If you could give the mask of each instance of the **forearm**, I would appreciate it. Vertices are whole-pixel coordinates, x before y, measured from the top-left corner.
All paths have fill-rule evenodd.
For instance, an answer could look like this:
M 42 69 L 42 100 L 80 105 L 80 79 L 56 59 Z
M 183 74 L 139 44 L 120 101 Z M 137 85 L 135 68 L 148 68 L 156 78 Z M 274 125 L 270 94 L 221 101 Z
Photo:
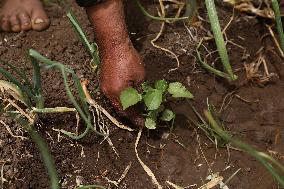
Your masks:
M 94 28 L 95 34 L 97 40 L 96 40 L 100 48 L 106 48 L 110 49 L 112 46 L 119 45 L 122 43 L 130 42 L 129 37 L 127 31 L 124 15 L 123 0 L 105 0 L 100 3 L 93 6 L 87 7 L 86 8 L 87 13 L 92 24 Z
M 134 48 L 129 38 L 124 17 L 124 13 L 123 0 L 102 0 L 102 2 L 91 6 L 85 7 L 90 21 L 94 29 L 97 43 L 99 47 L 100 57 L 102 63 L 100 67 L 100 86 L 102 91 L 119 113 L 124 116 L 128 116 L 134 124 L 141 127 L 144 126 L 144 120 L 140 115 L 137 110 L 133 108 L 123 112 L 119 98 L 122 91 L 127 88 L 138 86 L 144 80 L 145 74 L 145 70 L 138 52 Z

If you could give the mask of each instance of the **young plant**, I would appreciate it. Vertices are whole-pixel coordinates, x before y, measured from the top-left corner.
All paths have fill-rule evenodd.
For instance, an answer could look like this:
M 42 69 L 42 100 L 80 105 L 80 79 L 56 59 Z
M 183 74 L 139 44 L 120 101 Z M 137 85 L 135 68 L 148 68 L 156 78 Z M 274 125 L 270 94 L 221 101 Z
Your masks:
M 163 21 L 172 21 L 187 20 L 185 19 L 191 20 L 194 16 L 196 12 L 197 6 L 196 0 L 186 0 L 186 9 L 185 13 L 183 17 L 176 18 L 172 18 L 158 17 L 152 15 L 146 11 L 146 10 L 142 5 L 140 1 L 141 0 L 135 0 L 135 2 L 138 7 L 144 15 L 154 20 Z
M 94 71 L 97 70 L 98 65 L 99 67 L 100 61 L 98 47 L 96 43 L 90 43 L 87 38 L 83 30 L 75 16 L 71 10 L 69 10 L 67 14 L 67 16 L 72 25 L 74 29 L 78 35 L 81 41 L 85 47 L 92 58 L 91 65 L 91 66 Z
M 33 58 L 37 61 L 43 63 L 46 69 L 56 69 L 60 71 L 62 75 L 64 83 L 65 88 L 67 95 L 74 106 L 76 110 L 85 123 L 86 124 L 86 128 L 84 132 L 82 134 L 78 135 L 62 130 L 60 131 L 65 134 L 71 138 L 77 140 L 83 138 L 90 130 L 95 132 L 97 134 L 102 136 L 106 136 L 104 134 L 95 130 L 92 124 L 91 120 L 91 116 L 88 105 L 86 101 L 86 97 L 83 90 L 80 80 L 73 70 L 62 64 L 55 61 L 52 61 L 42 55 L 36 51 L 30 48 L 29 52 L 29 56 Z M 72 76 L 72 79 L 75 85 L 79 98 L 79 103 L 76 99 L 72 93 L 67 79 L 68 74 Z M 43 110 L 38 110 L 38 112 L 46 112 Z
M 197 0 L 186 0 L 186 8 L 185 12 L 183 16 L 185 17 L 189 17 L 188 18 L 190 25 L 194 19 L 194 18 L 197 14 L 198 9 L 198 5 Z
M 15 105 L 10 105 L 5 107 L 0 107 L 0 111 L 3 115 L 12 119 L 16 122 L 20 124 L 29 134 L 32 140 L 36 145 L 39 150 L 43 161 L 49 176 L 50 180 L 50 188 L 53 189 L 59 189 L 59 178 L 56 169 L 55 163 L 47 144 L 45 141 L 36 129 L 34 125 L 34 121 L 23 115 Z
M 212 67 L 206 62 L 206 59 L 202 59 L 202 56 L 200 52 L 200 48 L 203 42 L 203 38 L 199 43 L 196 48 L 197 56 L 198 59 L 201 66 L 207 70 L 207 71 L 220 77 L 222 77 L 230 81 L 231 80 L 229 75 L 226 73 Z
M 272 7 L 274 12 L 275 18 L 276 26 L 278 33 L 278 37 L 279 35 L 281 49 L 284 54 L 284 37 L 283 26 L 282 24 L 280 11 L 279 6 L 278 0 L 272 0 Z
M 233 81 L 237 79 L 237 76 L 233 74 L 232 68 L 229 61 L 229 58 L 224 40 L 217 14 L 216 8 L 214 2 L 214 0 L 205 0 L 205 2 L 211 26 L 215 40 L 216 45 L 223 65 L 223 67 L 226 73 L 229 77 L 228 78 L 229 81 Z
M 205 121 L 201 115 L 189 101 L 187 101 L 192 110 L 198 119 L 198 121 L 196 121 L 191 117 L 188 115 L 184 114 L 189 121 L 203 131 L 207 138 L 214 144 L 219 147 L 226 147 L 228 143 L 228 141 L 221 137 L 218 132 L 216 132 L 214 128 L 207 122 Z M 216 112 L 214 107 L 208 103 L 207 107 L 209 112 L 216 117 L 217 117 L 215 112 Z M 223 125 L 219 119 L 216 119 L 216 122 L 218 122 L 218 124 L 222 126 L 222 129 L 224 129 Z
M 144 116 L 146 117 L 145 122 L 145 126 L 149 129 L 156 129 L 158 120 L 169 122 L 170 121 L 174 121 L 175 114 L 172 110 L 168 109 L 163 105 L 167 98 L 166 98 L 168 93 L 174 98 L 187 98 L 192 99 L 193 95 L 189 92 L 183 84 L 179 82 L 168 83 L 164 80 L 159 80 L 155 82 L 154 88 L 146 82 L 142 84 L 142 88 L 143 92 L 139 93 L 136 89 L 132 88 L 128 88 L 123 91 L 120 96 L 120 101 L 124 110 L 142 101 L 146 108 L 146 113 Z
M 42 158 L 49 175 L 52 189 L 59 189 L 59 180 L 55 166 L 53 158 L 44 139 L 39 134 L 35 127 L 35 115 L 30 112 L 33 110 L 33 104 L 40 109 L 44 107 L 44 101 L 42 95 L 40 75 L 39 64 L 31 58 L 34 69 L 34 75 L 33 86 L 27 78 L 25 73 L 23 70 L 19 69 L 12 65 L 3 61 L 0 61 L 3 64 L 7 66 L 16 73 L 19 79 L 0 66 L 0 73 L 10 81 L 0 80 L 0 113 L 3 115 L 12 119 L 21 125 L 29 134 L 39 149 Z M 11 98 L 15 99 L 17 101 L 22 103 L 28 110 L 27 112 L 18 106 Z
M 283 188 L 284 184 L 284 176 L 283 178 L 284 170 L 284 166 L 274 158 L 270 156 L 265 153 L 258 151 L 251 146 L 232 136 L 229 132 L 225 130 L 225 128 L 221 122 L 216 114 L 213 106 L 208 103 L 208 109 L 203 112 L 208 120 L 208 123 L 206 122 L 193 106 L 189 103 L 192 109 L 197 116 L 202 122 L 202 124 L 195 123 L 191 118 L 185 115 L 194 125 L 198 126 L 206 135 L 209 139 L 219 147 L 224 147 L 229 144 L 234 146 L 253 157 L 263 165 L 267 170 L 278 182 Z
M 284 176 L 283 178 L 284 170 L 284 166 L 279 162 L 272 157 L 263 152 L 261 152 L 256 150 L 251 146 L 245 143 L 240 140 L 233 137 L 225 131 L 223 129 L 220 125 L 216 119 L 216 118 L 210 111 L 206 110 L 204 113 L 210 124 L 214 130 L 223 140 L 231 142 L 232 144 L 233 145 L 239 148 L 248 154 L 253 157 L 262 164 L 267 171 L 275 178 L 281 187 L 284 187 Z
M 50 152 L 46 143 L 37 131 L 35 127 L 36 125 L 36 119 L 39 113 L 53 113 L 74 112 L 78 112 L 78 113 L 86 124 L 86 128 L 84 132 L 79 135 L 63 130 L 60 131 L 73 139 L 82 139 L 90 130 L 100 135 L 105 136 L 105 135 L 95 130 L 92 124 L 91 114 L 90 114 L 89 109 L 83 89 L 79 79 L 73 70 L 62 64 L 48 59 L 33 49 L 29 49 L 29 55 L 33 68 L 33 79 L 31 83 L 23 70 L 18 68 L 4 61 L 0 61 L 4 65 L 5 65 L 13 71 L 14 75 L 2 67 L 0 67 L 0 74 L 4 76 L 8 81 L 0 80 L 0 113 L 18 122 L 30 135 L 33 141 L 35 142 L 39 149 L 45 165 L 47 168 L 51 182 L 51 188 L 55 189 L 59 188 L 59 181 L 54 162 Z M 42 93 L 41 76 L 40 69 L 42 65 L 47 69 L 58 69 L 62 74 L 67 95 L 75 108 L 61 107 L 49 108 L 45 108 L 44 103 L 44 99 Z M 68 74 L 71 74 L 79 99 L 79 103 L 72 93 L 67 78 Z M 19 101 L 22 105 L 16 105 Z M 38 63 L 40 62 L 44 63 L 41 65 Z M 15 99 L 18 102 L 14 102 Z
M 35 127 L 37 114 L 72 112 L 78 112 L 86 125 L 85 131 L 79 135 L 63 130 L 60 131 L 73 139 L 81 139 L 91 130 L 100 135 L 105 136 L 105 135 L 95 130 L 91 122 L 91 115 L 86 101 L 86 97 L 79 79 L 73 70 L 62 64 L 48 59 L 33 49 L 29 49 L 29 55 L 33 68 L 33 80 L 31 84 L 23 69 L 17 68 L 11 64 L 0 60 L 0 63 L 12 70 L 14 74 L 11 73 L 2 67 L 0 67 L 0 74 L 4 76 L 8 81 L 0 80 L 0 113 L 7 117 L 12 119 L 19 123 L 29 134 L 38 147 L 49 175 L 52 189 L 59 189 L 59 180 L 53 158 L 44 139 L 40 136 Z M 62 73 L 64 83 L 67 95 L 75 108 L 60 107 L 50 108 L 45 108 L 44 103 L 44 99 L 42 94 L 41 77 L 40 69 L 43 65 L 47 69 L 55 68 Z M 97 43 L 89 43 L 85 34 L 81 28 L 77 20 L 73 14 L 70 11 L 67 15 L 80 38 L 82 42 L 92 57 L 91 65 L 95 71 L 100 62 L 99 57 Z M 72 93 L 67 78 L 68 74 L 71 74 L 79 99 L 79 103 Z M 19 102 L 27 108 L 27 110 L 21 109 L 13 100 Z M 39 61 L 40 62 L 44 63 L 40 66 Z

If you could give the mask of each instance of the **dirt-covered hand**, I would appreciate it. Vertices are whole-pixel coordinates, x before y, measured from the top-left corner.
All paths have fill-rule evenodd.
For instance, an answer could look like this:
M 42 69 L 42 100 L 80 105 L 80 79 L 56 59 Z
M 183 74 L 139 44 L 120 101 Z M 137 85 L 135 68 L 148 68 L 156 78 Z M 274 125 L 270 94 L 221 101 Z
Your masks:
M 100 81 L 101 89 L 104 94 L 110 101 L 119 114 L 126 117 L 130 119 L 135 126 L 144 127 L 144 119 L 139 112 L 135 107 L 131 107 L 124 111 L 123 112 L 119 97 L 123 90 L 129 87 L 132 87 L 136 88 L 144 81 L 145 73 L 144 67 L 141 59 L 138 53 L 131 44 L 125 44 L 127 45 L 115 46 L 111 52 L 102 52 L 102 60 Z

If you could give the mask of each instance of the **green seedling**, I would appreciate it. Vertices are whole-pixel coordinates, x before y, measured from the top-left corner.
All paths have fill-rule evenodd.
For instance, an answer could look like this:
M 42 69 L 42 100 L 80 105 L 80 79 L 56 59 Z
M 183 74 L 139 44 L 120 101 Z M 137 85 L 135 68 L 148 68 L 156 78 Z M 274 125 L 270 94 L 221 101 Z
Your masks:
M 50 180 L 50 188 L 53 189 L 59 189 L 59 178 L 56 170 L 55 163 L 47 144 L 36 129 L 33 122 L 32 122 L 24 116 L 16 109 L 13 109 L 16 107 L 11 106 L 8 108 L 3 108 L 1 112 L 2 112 L 3 115 L 12 119 L 16 122 L 20 124 L 29 134 L 33 142 L 35 143 L 39 150 L 43 161 L 49 176 Z
M 282 187 L 284 187 L 284 177 L 283 179 L 284 171 L 284 167 L 282 164 L 272 157 L 263 152 L 258 151 L 251 146 L 245 143 L 240 140 L 233 137 L 225 131 L 223 129 L 216 120 L 216 118 L 210 111 L 206 110 L 204 113 L 210 124 L 216 133 L 222 138 L 227 141 L 228 141 L 233 145 L 239 148 L 248 154 L 253 157 L 262 164 L 265 168 L 277 181 L 280 185 Z
M 187 17 L 188 17 L 189 23 L 191 23 L 196 15 L 197 13 L 198 8 L 197 1 L 198 0 L 186 0 L 186 9 L 184 15 L 182 16 Z
M 55 166 L 55 164 L 51 154 L 45 141 L 36 130 L 35 125 L 36 125 L 35 121 L 38 114 L 54 113 L 73 112 L 78 112 L 78 113 L 86 124 L 86 128 L 84 132 L 79 135 L 63 130 L 60 131 L 73 139 L 82 139 L 89 131 L 93 131 L 98 134 L 104 136 L 105 135 L 95 130 L 91 122 L 91 116 L 84 92 L 79 79 L 73 70 L 64 65 L 54 61 L 52 61 L 43 56 L 33 49 L 29 49 L 29 55 L 33 68 L 33 79 L 31 83 L 23 69 L 17 68 L 11 64 L 0 60 L 0 63 L 12 70 L 14 74 L 11 73 L 2 67 L 0 67 L 0 74 L 4 76 L 8 81 L 0 80 L 0 92 L 4 92 L 0 94 L 0 113 L 18 122 L 29 134 L 38 147 L 49 175 L 52 189 L 59 189 L 59 180 Z M 61 107 L 49 108 L 45 108 L 44 103 L 42 92 L 40 67 L 44 67 L 47 69 L 58 69 L 62 74 L 67 95 L 75 108 Z M 95 71 L 100 63 L 98 49 L 96 43 L 91 43 L 88 41 L 86 36 L 72 12 L 69 12 L 67 15 L 72 25 L 79 36 L 82 42 L 88 51 L 92 58 L 91 66 Z M 75 98 L 70 89 L 67 77 L 70 75 L 75 85 L 75 88 L 79 98 L 79 101 Z M 14 103 L 8 99 L 11 97 L 25 106 L 28 110 L 23 110 L 15 103 Z M 11 105 L 12 102 L 15 105 Z M 7 95 L 9 96 L 7 100 Z
M 44 101 L 41 92 L 41 87 L 40 74 L 40 70 L 38 69 L 39 65 L 35 62 L 32 59 L 32 63 L 34 72 L 33 80 L 33 84 L 31 84 L 29 80 L 28 80 L 24 71 L 15 67 L 12 65 L 4 61 L 0 61 L 1 65 L 5 65 L 15 72 L 15 76 L 6 70 L 4 68 L 0 67 L 0 74 L 7 78 L 9 82 L 10 82 L 19 88 L 24 95 L 25 93 L 25 99 L 22 99 L 25 101 L 25 105 L 30 109 L 32 105 L 32 103 L 35 103 L 37 107 L 42 107 L 44 103 Z M 5 84 L 8 85 L 8 83 Z
M 232 68 L 229 61 L 229 57 L 227 51 L 225 43 L 221 29 L 216 9 L 214 2 L 214 0 L 205 0 L 205 2 L 209 18 L 209 19 L 213 33 L 218 52 L 222 62 L 224 70 L 225 70 L 226 74 L 224 74 L 221 72 L 213 68 L 210 68 L 210 66 L 205 66 L 205 68 L 210 70 L 213 73 L 219 73 L 218 75 L 222 77 L 226 77 L 229 81 L 233 81 L 237 79 L 237 76 L 233 74 Z
M 280 40 L 280 44 L 282 52 L 284 53 L 284 37 L 283 26 L 282 24 L 280 10 L 278 0 L 272 0 L 272 6 L 274 13 L 275 17 L 275 21 L 278 34 Z
M 219 147 L 226 147 L 228 143 L 228 141 L 223 139 L 208 122 L 205 121 L 201 115 L 192 104 L 188 101 L 187 101 L 192 110 L 195 114 L 198 119 L 198 121 L 196 121 L 189 116 L 187 115 L 185 115 L 190 122 L 197 127 L 202 130 L 208 139 L 214 144 Z M 216 117 L 216 122 L 217 122 L 223 127 L 221 128 L 225 130 L 225 128 L 219 119 L 218 120 L 215 112 L 216 112 L 214 107 L 208 103 L 207 108 L 207 109 L 210 113 Z
M 92 58 L 91 65 L 91 66 L 94 71 L 97 70 L 98 65 L 99 67 L 100 61 L 98 47 L 96 43 L 90 43 L 88 40 L 86 35 L 83 30 L 74 14 L 70 9 L 67 14 L 67 16 L 74 29 L 78 35 L 81 41 L 85 47 Z
M 142 5 L 140 1 L 141 0 L 135 0 L 135 2 L 138 7 L 144 15 L 154 20 L 163 21 L 172 21 L 189 20 L 193 20 L 191 19 L 195 16 L 197 8 L 197 1 L 195 0 L 186 0 L 186 8 L 185 13 L 182 17 L 178 18 L 158 17 L 154 16 L 147 12 L 145 8 Z
M 196 48 L 197 56 L 198 59 L 201 66 L 209 72 L 216 75 L 220 77 L 222 77 L 228 80 L 230 80 L 230 76 L 226 73 L 216 69 L 212 67 L 207 63 L 205 59 L 203 61 L 202 56 L 200 52 L 200 49 L 203 42 L 203 40 L 201 40 L 197 46 Z
M 204 111 L 205 116 L 208 120 L 208 124 L 192 105 L 188 102 L 195 113 L 202 123 L 197 123 L 187 116 L 190 121 L 200 128 L 213 143 L 217 143 L 217 147 L 224 147 L 228 145 L 232 145 L 236 147 L 253 157 L 263 165 L 267 170 L 278 182 L 283 188 L 284 184 L 284 179 L 282 175 L 284 174 L 284 166 L 274 158 L 270 156 L 265 153 L 258 151 L 251 146 L 234 137 L 227 131 L 226 131 L 224 126 L 221 122 L 216 114 L 213 106 L 208 103 L 208 109 Z
M 39 62 L 43 63 L 46 69 L 55 69 L 61 72 L 63 79 L 64 84 L 67 95 L 79 114 L 81 118 L 82 118 L 86 125 L 86 129 L 85 130 L 82 134 L 78 135 L 62 130 L 60 131 L 65 134 L 71 138 L 77 140 L 83 138 L 89 131 L 93 131 L 97 134 L 102 136 L 106 136 L 100 132 L 96 131 L 93 126 L 91 120 L 91 116 L 88 105 L 86 101 L 86 97 L 83 90 L 80 80 L 73 70 L 62 64 L 55 61 L 52 61 L 42 55 L 36 51 L 30 48 L 29 52 L 29 56 L 33 58 Z M 75 85 L 75 87 L 79 97 L 79 102 L 77 101 L 75 97 L 71 91 L 68 81 L 68 75 L 71 75 L 73 81 Z M 39 110 L 40 113 L 43 110 Z
M 4 61 L 0 61 L 4 65 L 12 70 L 14 74 L 11 73 L 2 67 L 0 67 L 0 74 L 4 76 L 8 81 L 0 80 L 0 113 L 18 122 L 30 135 L 33 141 L 35 142 L 39 149 L 45 165 L 47 168 L 51 182 L 51 188 L 55 189 L 59 188 L 59 181 L 53 159 L 47 145 L 44 140 L 37 131 L 35 127 L 38 114 L 73 112 L 77 112 L 85 123 L 86 127 L 85 131 L 79 135 L 63 130 L 60 131 L 73 139 L 77 140 L 83 138 L 89 131 L 93 131 L 99 135 L 105 136 L 105 135 L 95 130 L 93 126 L 88 104 L 87 105 L 86 98 L 80 80 L 72 69 L 62 64 L 48 59 L 33 49 L 29 49 L 29 55 L 33 68 L 33 78 L 31 83 L 24 71 Z M 44 99 L 42 94 L 41 75 L 41 67 L 48 69 L 58 69 L 62 74 L 67 95 L 74 106 L 74 108 L 63 107 L 45 108 L 44 103 Z M 68 75 L 70 75 L 75 86 L 75 89 L 78 95 L 78 101 L 71 91 L 68 80 Z M 11 97 L 17 101 L 16 103 L 12 100 L 10 100 Z M 17 105 L 18 101 L 22 105 Z
M 189 92 L 183 84 L 179 82 L 168 83 L 164 80 L 159 80 L 155 82 L 154 87 L 150 86 L 147 82 L 143 83 L 142 86 L 143 93 L 139 93 L 136 89 L 132 88 L 128 88 L 123 91 L 120 96 L 120 101 L 124 110 L 142 101 L 146 107 L 145 122 L 145 126 L 149 129 L 156 129 L 158 120 L 169 122 L 175 120 L 175 114 L 172 110 L 168 109 L 163 105 L 166 101 L 166 95 L 169 94 L 174 98 L 187 98 L 192 99 L 193 95 Z
M 35 115 L 28 112 L 31 112 L 33 108 L 33 104 L 35 104 L 35 109 L 42 109 L 44 106 L 44 101 L 42 95 L 40 75 L 39 64 L 32 58 L 32 64 L 34 69 L 33 84 L 28 80 L 24 71 L 19 69 L 8 63 L 1 61 L 0 62 L 8 67 L 13 70 L 19 79 L 6 70 L 0 67 L 0 74 L 1 74 L 8 79 L 8 81 L 0 80 L 0 92 L 1 90 L 0 99 L 0 113 L 5 116 L 12 119 L 21 125 L 29 134 L 37 146 L 39 150 L 44 163 L 49 175 L 52 189 L 59 189 L 59 180 L 55 166 L 53 158 L 44 139 L 40 135 L 36 129 L 34 119 Z M 27 108 L 27 112 L 22 109 L 11 100 L 9 101 L 10 95 L 12 98 L 21 103 Z

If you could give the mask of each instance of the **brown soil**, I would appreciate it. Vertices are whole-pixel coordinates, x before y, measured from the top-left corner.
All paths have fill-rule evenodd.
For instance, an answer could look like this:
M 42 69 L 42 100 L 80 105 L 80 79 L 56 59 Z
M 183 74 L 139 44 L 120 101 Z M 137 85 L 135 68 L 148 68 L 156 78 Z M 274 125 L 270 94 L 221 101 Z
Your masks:
M 270 21 L 235 12 L 235 17 L 226 32 L 228 38 L 232 43 L 228 43 L 229 56 L 234 69 L 239 78 L 235 84 L 229 84 L 222 79 L 218 79 L 204 71 L 197 63 L 195 48 L 196 44 L 189 36 L 188 32 L 183 23 L 169 24 L 158 42 L 161 46 L 169 48 L 179 56 L 181 64 L 177 70 L 169 72 L 170 68 L 175 68 L 176 64 L 174 60 L 150 44 L 150 39 L 154 38 L 159 31 L 160 23 L 146 19 L 130 1 L 126 8 L 128 13 L 127 18 L 132 39 L 144 60 L 146 67 L 148 80 L 152 81 L 163 78 L 169 81 L 179 81 L 184 83 L 192 92 L 195 96 L 193 104 L 201 114 L 207 106 L 207 98 L 220 114 L 222 120 L 230 132 L 260 150 L 268 153 L 274 152 L 273 156 L 283 161 L 284 147 L 284 134 L 282 113 L 284 113 L 284 85 L 283 81 L 284 71 L 283 62 L 277 54 L 279 54 L 270 36 L 262 37 L 269 32 L 264 25 Z M 184 187 L 197 188 L 208 181 L 204 179 L 212 172 L 218 172 L 226 181 L 236 170 L 241 169 L 228 184 L 230 189 L 270 189 L 279 187 L 268 172 L 253 158 L 242 152 L 231 149 L 228 154 L 227 149 L 218 149 L 205 137 L 204 133 L 186 121 L 186 116 L 192 114 L 187 101 L 179 101 L 172 104 L 178 113 L 175 130 L 167 138 L 163 137 L 170 131 L 164 129 L 143 133 L 138 150 L 142 159 L 152 170 L 161 184 L 166 187 L 166 181 L 170 181 Z M 74 131 L 76 126 L 76 120 L 73 114 L 61 114 L 42 117 L 40 131 L 48 143 L 54 157 L 63 188 L 74 188 L 79 180 L 83 184 L 100 184 L 112 188 L 116 187 L 105 180 L 102 175 L 112 180 L 118 180 L 129 163 L 133 163 L 127 175 L 117 188 L 127 188 L 131 189 L 144 188 L 150 189 L 155 187 L 138 162 L 134 152 L 134 144 L 137 133 L 121 130 L 110 124 L 110 137 L 119 154 L 118 158 L 106 141 L 101 143 L 101 138 L 91 133 L 85 138 L 77 142 L 58 134 L 53 128 Z M 95 91 L 96 79 L 89 66 L 90 58 L 86 52 L 72 29 L 63 9 L 55 4 L 48 8 L 48 13 L 52 21 L 51 27 L 43 32 L 31 32 L 17 34 L 9 33 L 0 33 L 0 54 L 1 58 L 31 73 L 31 66 L 26 55 L 28 49 L 33 48 L 50 58 L 70 66 L 75 69 L 78 75 L 93 82 L 90 87 L 90 91 Z M 11 136 L 4 127 L 0 127 L 0 161 L 2 165 L 5 180 L 3 188 L 39 189 L 49 188 L 48 176 L 34 143 L 30 140 L 22 140 Z M 47 107 L 64 106 L 72 106 L 65 94 L 62 78 L 59 73 L 48 71 L 43 71 L 43 77 L 44 93 Z M 245 74 L 244 65 L 248 65 L 258 57 L 257 51 L 264 46 L 264 54 L 269 71 L 278 75 L 265 84 L 256 81 L 248 81 Z M 92 30 L 83 10 L 76 7 L 76 14 L 91 40 L 93 38 Z M 233 11 L 230 7 L 219 5 L 218 11 L 223 28 L 229 21 Z M 209 24 L 203 21 L 201 27 L 190 29 L 199 39 L 207 34 Z M 114 113 L 105 99 L 96 91 L 91 95 L 112 113 Z M 10 124 L 13 134 L 29 137 L 15 124 Z M 219 63 L 216 53 L 212 53 L 206 61 Z M 213 41 L 205 43 L 209 51 L 216 49 Z M 156 4 L 147 3 L 147 8 L 154 13 Z M 199 11 L 200 17 L 207 18 L 202 4 Z

